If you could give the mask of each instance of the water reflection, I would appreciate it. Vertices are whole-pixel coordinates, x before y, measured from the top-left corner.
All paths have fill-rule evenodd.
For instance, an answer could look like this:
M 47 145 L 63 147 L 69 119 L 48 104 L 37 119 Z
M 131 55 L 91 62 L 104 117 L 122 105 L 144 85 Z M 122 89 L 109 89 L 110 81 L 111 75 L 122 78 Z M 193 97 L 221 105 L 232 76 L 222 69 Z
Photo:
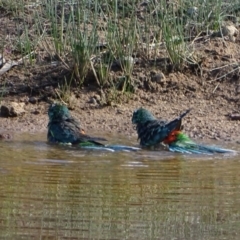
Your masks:
M 1 155 L 0 160 L 0 211 L 1 215 L 0 228 L 0 236 L 5 239 L 166 239 L 235 239 L 240 232 L 240 211 L 239 207 L 240 199 L 240 178 L 239 174 L 240 166 L 239 156 L 225 158 L 211 157 L 198 158 L 179 154 L 174 154 L 142 151 L 137 153 L 117 153 L 93 151 L 80 151 L 73 148 L 51 146 L 46 144 L 44 135 L 32 136 L 21 136 L 13 143 L 0 142 Z

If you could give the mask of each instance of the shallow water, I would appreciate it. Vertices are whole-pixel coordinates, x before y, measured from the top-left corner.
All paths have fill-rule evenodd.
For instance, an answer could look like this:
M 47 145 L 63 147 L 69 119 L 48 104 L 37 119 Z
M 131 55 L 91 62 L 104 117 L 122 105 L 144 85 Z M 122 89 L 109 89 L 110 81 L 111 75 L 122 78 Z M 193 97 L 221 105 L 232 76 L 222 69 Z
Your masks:
M 191 155 L 186 156 L 174 153 L 145 151 L 126 153 L 115 153 L 100 151 L 87 151 L 69 147 L 47 145 L 45 141 L 45 135 L 21 135 L 13 142 L 0 142 L 0 177 L 0 233 L 1 239 L 164 239 L 239 239 L 240 229 L 240 156 L 207 156 L 203 157 Z M 118 142 L 126 142 L 122 139 L 118 139 Z M 137 141 L 129 139 L 127 143 Z

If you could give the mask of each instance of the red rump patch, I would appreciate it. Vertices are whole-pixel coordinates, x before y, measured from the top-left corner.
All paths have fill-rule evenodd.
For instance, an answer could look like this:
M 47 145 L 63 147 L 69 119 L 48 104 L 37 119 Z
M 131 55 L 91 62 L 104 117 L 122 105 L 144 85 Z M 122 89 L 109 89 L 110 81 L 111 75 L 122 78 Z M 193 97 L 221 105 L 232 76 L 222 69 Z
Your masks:
M 165 138 L 163 142 L 166 144 L 171 144 L 171 143 L 176 141 L 177 139 L 177 135 L 182 131 L 176 130 L 173 131 Z

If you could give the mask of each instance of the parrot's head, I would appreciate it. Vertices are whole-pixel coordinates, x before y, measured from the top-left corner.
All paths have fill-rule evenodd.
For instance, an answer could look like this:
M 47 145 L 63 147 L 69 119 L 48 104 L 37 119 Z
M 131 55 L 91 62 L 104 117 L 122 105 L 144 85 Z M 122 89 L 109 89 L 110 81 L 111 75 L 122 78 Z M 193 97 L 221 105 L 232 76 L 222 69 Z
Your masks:
M 151 113 L 151 112 L 143 108 L 140 108 L 138 109 L 133 112 L 132 121 L 133 124 L 140 124 L 150 120 L 156 120 L 156 119 Z
M 54 119 L 59 119 L 59 120 L 64 118 L 68 118 L 70 115 L 68 108 L 64 105 L 58 103 L 54 103 L 52 104 L 51 104 L 48 110 L 48 112 L 49 120 L 52 121 Z

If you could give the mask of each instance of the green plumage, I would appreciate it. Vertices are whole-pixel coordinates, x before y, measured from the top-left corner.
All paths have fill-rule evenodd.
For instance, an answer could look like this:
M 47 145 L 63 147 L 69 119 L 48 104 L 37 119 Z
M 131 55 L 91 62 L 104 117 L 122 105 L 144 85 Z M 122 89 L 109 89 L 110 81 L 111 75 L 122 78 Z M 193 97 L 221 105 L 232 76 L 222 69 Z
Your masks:
M 181 132 L 178 132 L 176 135 L 176 140 L 173 142 L 169 144 L 169 150 L 175 152 L 187 153 L 204 154 L 224 153 L 234 153 L 235 151 L 214 146 L 210 146 L 199 144 L 198 144 L 190 139 L 187 135 Z

